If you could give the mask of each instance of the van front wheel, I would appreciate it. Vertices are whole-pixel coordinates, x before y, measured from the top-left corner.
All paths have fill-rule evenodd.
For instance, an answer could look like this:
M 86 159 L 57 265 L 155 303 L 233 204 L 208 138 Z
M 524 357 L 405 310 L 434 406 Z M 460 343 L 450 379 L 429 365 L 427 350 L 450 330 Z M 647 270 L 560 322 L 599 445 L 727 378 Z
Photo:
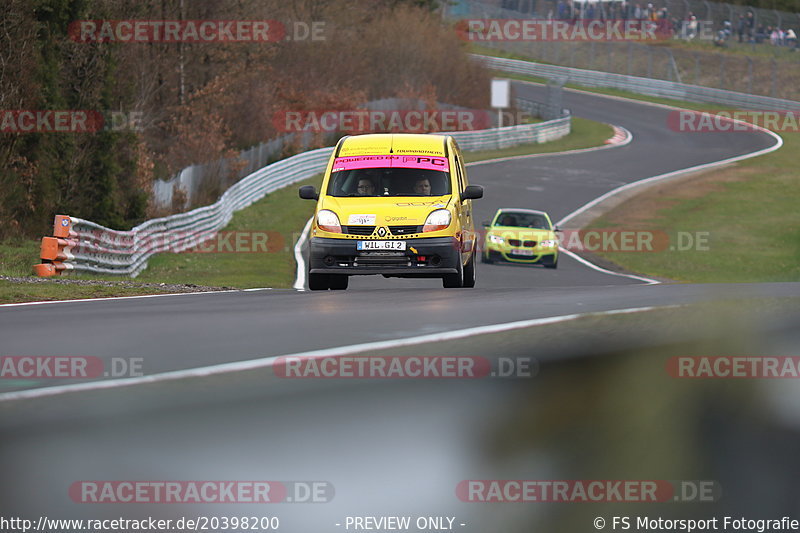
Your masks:
M 460 288 L 464 286 L 464 269 L 461 263 L 460 256 L 457 262 L 457 268 L 458 272 L 454 274 L 446 274 L 442 277 L 443 287 L 446 288 Z
M 308 284 L 309 290 L 313 291 L 322 290 L 327 290 L 330 288 L 329 281 L 329 274 L 314 274 L 308 273 Z
M 330 289 L 335 290 L 346 290 L 348 287 L 349 277 L 346 275 L 330 275 L 328 284 Z
M 473 251 L 467 264 L 464 268 L 463 281 L 463 287 L 468 288 L 472 288 L 475 286 L 476 278 L 476 261 L 475 254 Z

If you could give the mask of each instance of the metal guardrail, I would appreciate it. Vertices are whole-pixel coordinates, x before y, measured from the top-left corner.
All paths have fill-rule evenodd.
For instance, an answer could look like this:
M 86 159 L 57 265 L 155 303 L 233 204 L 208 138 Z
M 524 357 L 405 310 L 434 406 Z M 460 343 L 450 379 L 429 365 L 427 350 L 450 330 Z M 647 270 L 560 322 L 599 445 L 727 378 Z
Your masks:
M 792 111 L 797 112 L 800 108 L 800 102 L 692 85 L 669 81 L 558 66 L 541 64 L 532 62 L 481 55 L 472 55 L 473 58 L 483 63 L 486 67 L 497 71 L 549 79 L 556 78 L 566 78 L 568 83 L 573 83 L 589 87 L 616 88 L 644 95 L 701 103 L 713 103 L 737 108 L 753 110 Z
M 187 212 L 147 221 L 128 231 L 113 230 L 87 220 L 75 217 L 63 217 L 61 221 L 71 224 L 69 241 L 63 239 L 64 247 L 58 256 L 66 258 L 44 264 L 53 268 L 40 270 L 52 275 L 68 270 L 135 277 L 145 269 L 149 258 L 158 252 L 180 252 L 195 247 L 212 238 L 227 225 L 235 212 L 249 206 L 271 192 L 286 186 L 309 178 L 324 171 L 333 148 L 323 148 L 299 154 L 269 165 L 247 176 L 229 188 L 216 203 Z M 571 132 L 571 119 L 569 114 L 555 120 L 534 124 L 527 124 L 487 130 L 448 133 L 456 138 L 463 150 L 468 151 L 501 149 L 527 143 L 539 143 L 560 138 Z

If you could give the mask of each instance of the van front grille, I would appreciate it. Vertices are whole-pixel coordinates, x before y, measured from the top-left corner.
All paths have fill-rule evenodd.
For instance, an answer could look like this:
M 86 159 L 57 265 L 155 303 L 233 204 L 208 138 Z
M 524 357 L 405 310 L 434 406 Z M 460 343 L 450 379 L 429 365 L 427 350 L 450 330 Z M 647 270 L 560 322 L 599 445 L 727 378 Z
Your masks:
M 342 226 L 342 233 L 349 234 L 365 236 L 371 235 L 375 231 L 375 226 L 355 226 L 352 225 L 348 226 Z
M 422 226 L 414 225 L 397 225 L 395 226 L 389 226 L 389 229 L 392 235 L 405 235 L 417 233 L 422 233 Z

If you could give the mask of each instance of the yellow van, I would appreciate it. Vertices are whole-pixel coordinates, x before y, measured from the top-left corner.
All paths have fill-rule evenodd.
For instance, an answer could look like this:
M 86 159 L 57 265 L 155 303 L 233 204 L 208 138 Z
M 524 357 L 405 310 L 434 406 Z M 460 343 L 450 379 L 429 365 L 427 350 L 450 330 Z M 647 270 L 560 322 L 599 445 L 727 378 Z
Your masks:
M 369 134 L 341 138 L 328 163 L 319 194 L 313 186 L 300 187 L 300 198 L 318 200 L 310 232 L 308 283 L 310 290 L 347 289 L 349 276 L 379 274 L 389 277 L 440 277 L 445 288 L 473 287 L 475 283 L 475 264 L 476 236 L 472 215 L 472 200 L 483 197 L 483 188 L 468 183 L 463 157 L 457 143 L 451 136 L 424 134 Z

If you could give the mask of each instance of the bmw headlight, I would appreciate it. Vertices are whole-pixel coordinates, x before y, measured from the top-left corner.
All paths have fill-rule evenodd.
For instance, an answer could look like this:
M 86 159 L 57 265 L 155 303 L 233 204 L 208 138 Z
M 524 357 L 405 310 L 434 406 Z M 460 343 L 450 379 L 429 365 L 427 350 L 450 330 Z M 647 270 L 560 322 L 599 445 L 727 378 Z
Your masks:
M 498 235 L 489 234 L 488 238 L 490 243 L 497 244 L 504 244 L 505 240 L 504 238 Z
M 539 243 L 540 247 L 547 248 L 551 248 L 559 246 L 557 240 L 544 240 Z

